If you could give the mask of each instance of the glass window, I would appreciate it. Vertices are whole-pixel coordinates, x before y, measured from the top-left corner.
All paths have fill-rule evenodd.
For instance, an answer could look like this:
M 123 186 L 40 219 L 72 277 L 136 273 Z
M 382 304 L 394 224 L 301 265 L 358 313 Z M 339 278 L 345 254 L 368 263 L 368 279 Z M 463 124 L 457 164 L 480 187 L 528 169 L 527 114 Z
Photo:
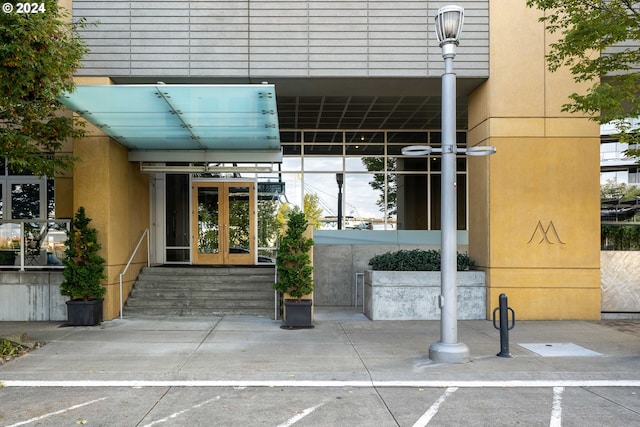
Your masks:
M 189 176 L 186 174 L 166 174 L 166 245 L 170 247 L 188 247 L 190 239 L 189 220 Z M 176 259 L 169 259 L 169 250 L 167 253 L 167 260 L 174 261 L 179 261 Z M 176 256 L 183 252 L 175 252 L 174 250 L 173 254 Z
M 302 169 L 302 159 L 299 157 L 284 157 L 283 160 L 281 168 L 282 171 L 301 171 Z
M 375 155 L 380 156 L 384 155 L 384 145 L 380 144 L 371 144 L 355 143 L 347 144 L 346 149 L 346 154 L 350 156 L 370 156 Z
M 351 228 L 365 229 L 369 229 L 369 223 L 374 228 L 384 229 L 385 195 L 385 185 L 384 174 L 374 174 L 345 174 L 344 202 L 345 206 L 343 210 L 346 216 L 351 217 L 353 223 Z
M 41 187 L 39 183 L 23 183 L 19 184 L 11 184 L 11 213 L 12 219 L 40 219 L 40 193 Z
M 335 157 L 306 157 L 304 160 L 304 167 L 305 171 L 341 171 L 343 167 L 342 164 L 342 156 L 337 156 Z
M 370 130 L 366 131 L 353 130 L 302 131 L 301 153 L 291 157 L 286 154 L 283 163 L 283 178 L 286 182 L 286 200 L 301 206 L 304 193 L 315 195 L 325 217 L 325 228 L 336 228 L 338 188 L 335 178 L 335 173 L 344 173 L 343 198 L 343 214 L 346 220 L 344 228 L 360 228 L 371 225 L 375 229 L 396 228 L 408 230 L 415 229 L 440 229 L 440 188 L 441 156 L 438 152 L 430 156 L 414 157 L 401 155 L 402 148 L 411 145 L 429 145 L 438 149 L 441 145 L 441 131 Z M 467 158 L 459 155 L 456 160 L 458 175 L 458 227 L 465 230 L 467 213 L 466 198 L 466 180 Z M 466 146 L 466 132 L 456 132 L 456 143 L 461 147 Z M 285 177 L 287 171 L 295 172 Z
M 414 145 L 424 145 L 428 143 L 429 139 L 429 132 L 421 132 L 399 131 L 388 132 L 387 140 L 389 144 Z
M 343 152 L 343 144 L 304 144 L 304 156 L 342 156 Z
M 345 140 L 347 143 L 352 145 L 359 144 L 363 145 L 368 144 L 384 144 L 385 138 L 385 133 L 381 131 L 379 132 L 364 132 L 345 132 Z
M 47 219 L 55 219 L 55 187 L 53 179 L 47 179 Z

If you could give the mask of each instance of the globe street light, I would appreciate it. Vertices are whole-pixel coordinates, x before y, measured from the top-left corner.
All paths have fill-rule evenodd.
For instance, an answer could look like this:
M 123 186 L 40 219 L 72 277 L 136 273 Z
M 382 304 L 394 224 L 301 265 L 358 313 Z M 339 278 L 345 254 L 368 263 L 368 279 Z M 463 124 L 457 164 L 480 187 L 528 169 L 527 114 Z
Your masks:
M 458 341 L 457 322 L 457 235 L 456 176 L 456 155 L 459 153 L 471 156 L 482 156 L 495 153 L 495 147 L 471 147 L 467 149 L 456 147 L 456 76 L 453 70 L 453 60 L 455 56 L 463 23 L 464 9 L 458 6 L 450 5 L 439 9 L 435 18 L 436 33 L 445 63 L 445 70 L 442 76 L 442 148 L 433 148 L 429 146 L 411 146 L 402 148 L 403 155 L 428 155 L 434 152 L 442 154 L 441 189 L 441 294 L 438 301 L 441 312 L 441 339 L 430 346 L 428 355 L 432 361 L 443 363 L 462 363 L 467 361 L 469 356 L 469 347 Z

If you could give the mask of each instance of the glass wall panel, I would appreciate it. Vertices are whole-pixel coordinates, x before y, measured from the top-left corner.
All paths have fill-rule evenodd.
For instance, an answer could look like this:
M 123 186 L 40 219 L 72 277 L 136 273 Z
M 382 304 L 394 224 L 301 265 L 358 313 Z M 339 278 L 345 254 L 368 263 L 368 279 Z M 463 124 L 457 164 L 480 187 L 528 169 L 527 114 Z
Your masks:
M 306 142 L 303 146 L 304 154 L 306 156 L 342 156 L 343 152 L 343 144 L 306 144 Z
M 429 145 L 435 148 L 441 147 L 441 131 L 401 130 L 348 130 L 306 131 L 301 132 L 302 154 L 285 158 L 282 171 L 293 170 L 301 172 L 283 179 L 287 182 L 286 200 L 300 206 L 304 193 L 316 195 L 323 215 L 334 220 L 325 220 L 325 228 L 336 228 L 337 202 L 338 187 L 335 181 L 335 173 L 344 173 L 345 183 L 343 187 L 343 214 L 348 221 L 344 227 L 362 228 L 362 224 L 373 222 L 374 228 L 425 229 L 440 229 L 440 191 L 441 153 L 419 157 L 402 156 L 401 149 L 411 145 Z M 461 155 L 457 157 L 456 164 L 458 175 L 458 227 L 465 230 L 467 221 L 466 190 L 467 158 Z M 466 145 L 466 132 L 456 132 L 456 143 L 460 148 Z M 293 163 L 301 158 L 302 163 Z M 296 139 L 293 133 L 291 140 Z
M 428 132 L 410 131 L 389 131 L 387 134 L 387 140 L 388 144 L 392 145 L 396 144 L 407 145 L 426 145 L 428 142 L 429 134 Z
M 199 187 L 197 196 L 198 222 L 197 226 L 198 234 L 198 254 L 215 254 L 219 253 L 219 242 L 220 238 L 219 234 L 220 200 L 220 192 L 218 187 Z
M 189 219 L 190 214 L 189 187 L 189 176 L 185 174 L 166 174 L 166 246 L 188 248 L 190 243 L 189 234 L 190 236 Z M 189 256 L 188 249 L 186 249 L 186 258 L 179 258 L 185 255 L 185 250 L 169 250 L 168 248 L 167 253 L 167 261 L 189 261 Z
M 55 219 L 55 188 L 53 179 L 47 179 L 47 219 Z
M 304 162 L 304 167 L 305 171 L 341 171 L 343 167 L 342 164 L 342 159 L 341 155 L 336 157 L 305 157 Z
M 351 144 L 347 144 L 346 149 L 346 154 L 350 156 L 371 156 L 373 155 L 380 156 L 384 155 L 384 145 L 378 144 L 370 144 L 355 143 Z
M 190 250 L 188 249 L 177 249 L 167 248 L 166 253 L 166 262 L 189 262 Z
M 350 158 L 346 158 L 346 170 L 349 171 L 381 171 L 381 172 L 385 170 L 384 157 L 379 157 Z
M 40 197 L 41 185 L 38 183 L 20 183 L 20 184 L 11 184 L 11 217 L 14 219 L 37 219 L 41 218 L 40 213 Z
M 385 134 L 383 131 L 373 132 L 361 131 L 357 132 L 345 132 L 345 142 L 352 145 L 359 144 L 365 145 L 366 144 L 384 144 L 385 140 Z
M 342 145 L 343 141 L 344 133 L 341 131 L 325 131 L 313 132 L 305 131 L 302 135 L 303 140 L 305 144 L 309 144 L 316 145 L 314 144 L 332 143 L 336 142 Z
M 345 180 L 344 209 L 345 215 L 352 217 L 353 224 L 351 228 L 366 229 L 384 229 L 385 190 L 384 174 L 375 174 L 363 173 L 357 174 L 354 173 L 345 175 Z
M 229 242 L 230 252 L 239 251 L 238 253 L 242 253 L 245 251 L 250 251 L 251 236 L 250 221 L 249 216 L 253 210 L 250 205 L 249 187 L 243 186 L 230 186 L 228 189 L 228 200 Z
M 284 157 L 282 162 L 281 169 L 283 171 L 301 171 L 302 169 L 302 159 L 299 157 Z

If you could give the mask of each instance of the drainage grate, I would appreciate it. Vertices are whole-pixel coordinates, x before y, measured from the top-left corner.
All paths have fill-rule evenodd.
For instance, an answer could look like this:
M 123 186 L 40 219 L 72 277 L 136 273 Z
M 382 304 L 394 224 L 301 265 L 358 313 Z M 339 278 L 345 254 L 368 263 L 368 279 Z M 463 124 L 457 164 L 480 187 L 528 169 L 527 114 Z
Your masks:
M 519 343 L 518 345 L 539 355 L 545 357 L 592 357 L 603 356 L 602 354 L 588 349 L 572 343 Z

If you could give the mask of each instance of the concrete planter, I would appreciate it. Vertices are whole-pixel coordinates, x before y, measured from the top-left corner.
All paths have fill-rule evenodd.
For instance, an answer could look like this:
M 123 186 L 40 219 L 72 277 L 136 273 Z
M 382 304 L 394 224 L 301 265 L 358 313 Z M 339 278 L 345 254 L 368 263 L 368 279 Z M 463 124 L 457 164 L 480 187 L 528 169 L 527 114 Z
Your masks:
M 378 271 L 366 270 L 365 275 L 365 315 L 372 320 L 440 320 L 440 310 L 438 306 L 438 297 L 440 293 L 440 272 L 390 271 Z M 458 320 L 475 320 L 486 319 L 486 296 L 485 273 L 480 271 L 457 272 L 458 292 Z

